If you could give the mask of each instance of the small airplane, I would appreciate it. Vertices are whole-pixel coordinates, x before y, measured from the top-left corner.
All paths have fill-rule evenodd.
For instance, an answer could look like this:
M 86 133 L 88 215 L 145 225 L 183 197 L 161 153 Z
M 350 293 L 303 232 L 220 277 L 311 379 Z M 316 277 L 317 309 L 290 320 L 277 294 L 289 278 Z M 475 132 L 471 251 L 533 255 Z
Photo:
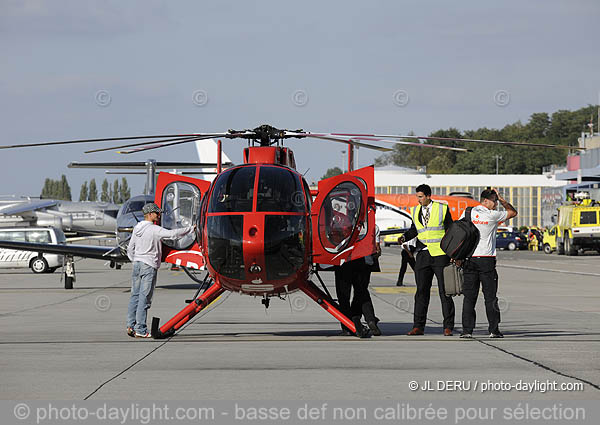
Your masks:
M 58 228 L 66 232 L 76 233 L 80 235 L 106 234 L 114 232 L 119 205 L 113 203 L 88 201 L 82 202 L 47 199 L 34 199 L 30 197 L 23 199 L 13 196 L 0 198 L 0 227 L 20 227 L 24 226 L 39 227 L 51 227 Z
M 556 148 L 561 146 L 467 139 L 347 133 L 313 133 L 302 130 L 281 130 L 266 124 L 256 128 L 215 133 L 197 133 L 88 139 L 5 146 L 0 149 L 127 140 L 127 144 L 101 150 L 134 148 L 120 153 L 138 152 L 200 140 L 222 138 L 247 140 L 248 145 L 243 152 L 243 164 L 222 170 L 220 158 L 221 143 L 214 182 L 168 173 L 159 173 L 154 202 L 164 209 L 161 226 L 171 228 L 197 224 L 197 232 L 189 237 L 165 242 L 163 249 L 163 261 L 195 269 L 206 267 L 209 286 L 199 288 L 190 303 L 161 327 L 159 318 L 153 318 L 151 334 L 155 338 L 166 338 L 172 335 L 226 290 L 262 298 L 261 303 L 267 308 L 272 297 L 284 298 L 296 291 L 301 291 L 349 329 L 356 334 L 355 324 L 342 313 L 324 285 L 322 290 L 312 280 L 313 276 L 319 278 L 317 264 L 338 266 L 344 263 L 370 255 L 375 252 L 375 221 L 374 166 L 353 170 L 353 147 L 358 146 L 383 151 L 392 149 L 372 144 L 378 142 L 463 151 L 469 150 L 454 146 L 425 144 L 422 139 L 445 143 L 458 141 Z M 283 145 L 285 140 L 310 138 L 348 144 L 348 172 L 318 182 L 318 190 L 311 190 L 303 176 L 297 172 L 293 151 Z M 140 139 L 153 139 L 141 142 L 128 143 Z
M 145 194 L 133 196 L 114 210 L 112 226 L 102 233 L 115 235 L 117 244 L 111 247 L 102 246 L 67 244 L 54 244 L 8 241 L 2 241 L 2 248 L 12 249 L 18 251 L 33 251 L 42 253 L 61 254 L 68 256 L 103 260 L 109 262 L 111 268 L 120 269 L 122 264 L 130 261 L 125 252 L 134 226 L 143 219 L 142 207 L 147 203 L 154 201 L 155 177 L 157 170 L 164 169 L 174 170 L 199 169 L 202 175 L 210 174 L 217 164 L 211 163 L 171 162 L 161 162 L 151 159 L 143 162 L 102 162 L 90 163 L 72 162 L 68 164 L 68 168 L 136 169 L 146 169 L 142 172 L 118 172 L 118 174 L 146 174 Z M 199 282 L 197 273 L 185 268 L 183 269 L 194 281 Z M 72 280 L 65 279 L 66 289 L 72 289 Z M 57 227 L 56 223 L 42 222 L 44 226 Z M 228 158 L 224 157 L 227 161 L 222 166 L 227 167 L 233 165 Z M 88 202 L 72 202 L 69 204 L 93 204 Z M 188 172 L 194 174 L 198 172 Z M 47 205 L 51 204 L 50 200 Z M 106 173 L 115 174 L 111 172 Z

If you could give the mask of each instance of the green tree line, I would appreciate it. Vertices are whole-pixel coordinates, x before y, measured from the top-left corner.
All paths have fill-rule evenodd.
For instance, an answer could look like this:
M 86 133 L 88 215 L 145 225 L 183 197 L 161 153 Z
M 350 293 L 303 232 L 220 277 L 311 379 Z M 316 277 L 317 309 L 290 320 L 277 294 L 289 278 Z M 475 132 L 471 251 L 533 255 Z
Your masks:
M 559 149 L 511 146 L 462 142 L 433 142 L 426 143 L 459 147 L 470 149 L 472 152 L 443 151 L 430 148 L 418 148 L 402 145 L 396 145 L 393 152 L 387 153 L 377 158 L 375 163 L 379 166 L 391 164 L 410 167 L 426 165 L 428 174 L 494 174 L 496 170 L 496 156 L 503 157 L 498 163 L 498 173 L 503 174 L 540 174 L 544 166 L 566 163 L 567 149 Z M 441 129 L 429 134 L 434 137 L 449 137 L 566 145 L 577 146 L 577 139 L 583 131 L 589 131 L 588 124 L 591 120 L 598 129 L 597 106 L 589 105 L 574 111 L 560 110 L 550 114 L 544 112 L 532 114 L 528 122 L 524 124 L 519 121 L 505 126 L 501 129 L 480 128 L 476 130 L 467 130 L 462 132 L 455 128 Z
M 68 183 L 65 175 L 62 175 L 60 180 L 54 180 L 46 177 L 40 196 L 41 198 L 63 200 L 72 201 L 71 193 L 71 189 Z
M 113 181 L 113 185 L 109 184 L 108 180 L 104 179 L 101 185 L 100 197 L 98 197 L 98 190 L 96 182 L 93 178 L 88 182 L 83 183 L 80 190 L 79 201 L 97 201 L 110 202 L 118 204 L 122 203 L 131 197 L 130 189 L 126 178 L 122 177 L 120 184 L 118 179 Z M 41 198 L 63 200 L 72 200 L 71 189 L 64 174 L 59 181 L 46 178 L 41 194 Z

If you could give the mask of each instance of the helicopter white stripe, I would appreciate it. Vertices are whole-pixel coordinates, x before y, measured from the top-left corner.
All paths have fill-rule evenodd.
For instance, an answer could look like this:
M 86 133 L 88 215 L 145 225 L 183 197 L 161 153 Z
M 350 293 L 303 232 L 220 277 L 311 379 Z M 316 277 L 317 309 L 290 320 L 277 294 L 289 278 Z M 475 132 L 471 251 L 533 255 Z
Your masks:
M 339 256 L 353 249 L 354 249 L 354 245 L 350 247 L 341 252 L 332 258 L 332 260 L 334 260 Z

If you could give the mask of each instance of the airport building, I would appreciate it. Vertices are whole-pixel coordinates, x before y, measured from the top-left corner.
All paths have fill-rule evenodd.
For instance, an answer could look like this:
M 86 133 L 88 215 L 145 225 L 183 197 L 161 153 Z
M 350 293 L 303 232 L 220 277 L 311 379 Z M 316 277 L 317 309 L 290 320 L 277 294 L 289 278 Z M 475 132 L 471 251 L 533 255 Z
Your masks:
M 587 149 L 567 157 L 567 167 L 561 172 L 556 173 L 557 179 L 566 181 L 567 185 L 566 189 L 566 193 L 571 196 L 575 193 L 580 192 L 587 192 L 593 200 L 600 200 L 600 133 L 593 134 L 583 133 L 578 140 L 579 146 Z
M 447 195 L 458 192 L 469 193 L 473 198 L 478 200 L 481 192 L 488 187 L 494 187 L 498 189 L 502 196 L 518 210 L 518 216 L 510 222 L 514 226 L 536 226 L 540 227 L 553 225 L 557 207 L 562 202 L 564 190 L 569 181 L 555 179 L 553 173 L 534 175 L 505 175 L 501 174 L 481 175 L 453 174 L 428 174 L 422 170 L 393 166 L 375 167 L 375 188 L 376 194 L 413 194 L 417 186 L 424 183 L 431 187 L 433 195 Z

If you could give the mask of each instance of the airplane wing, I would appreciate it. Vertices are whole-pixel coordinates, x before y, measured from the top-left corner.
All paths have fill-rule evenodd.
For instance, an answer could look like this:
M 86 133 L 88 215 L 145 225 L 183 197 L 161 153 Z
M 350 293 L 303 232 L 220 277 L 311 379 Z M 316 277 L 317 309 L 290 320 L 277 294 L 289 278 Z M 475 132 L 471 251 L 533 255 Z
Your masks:
M 51 244 L 23 242 L 4 241 L 0 240 L 0 248 L 48 253 L 67 255 L 71 255 L 79 257 L 106 260 L 110 260 L 118 262 L 129 262 L 128 257 L 121 254 L 119 247 L 102 247 L 98 246 Z
M 30 212 L 41 209 L 53 207 L 59 203 L 55 200 L 37 200 L 35 201 L 21 202 L 17 204 L 13 204 L 5 206 L 0 206 L 0 214 L 5 215 L 27 215 L 24 213 Z

